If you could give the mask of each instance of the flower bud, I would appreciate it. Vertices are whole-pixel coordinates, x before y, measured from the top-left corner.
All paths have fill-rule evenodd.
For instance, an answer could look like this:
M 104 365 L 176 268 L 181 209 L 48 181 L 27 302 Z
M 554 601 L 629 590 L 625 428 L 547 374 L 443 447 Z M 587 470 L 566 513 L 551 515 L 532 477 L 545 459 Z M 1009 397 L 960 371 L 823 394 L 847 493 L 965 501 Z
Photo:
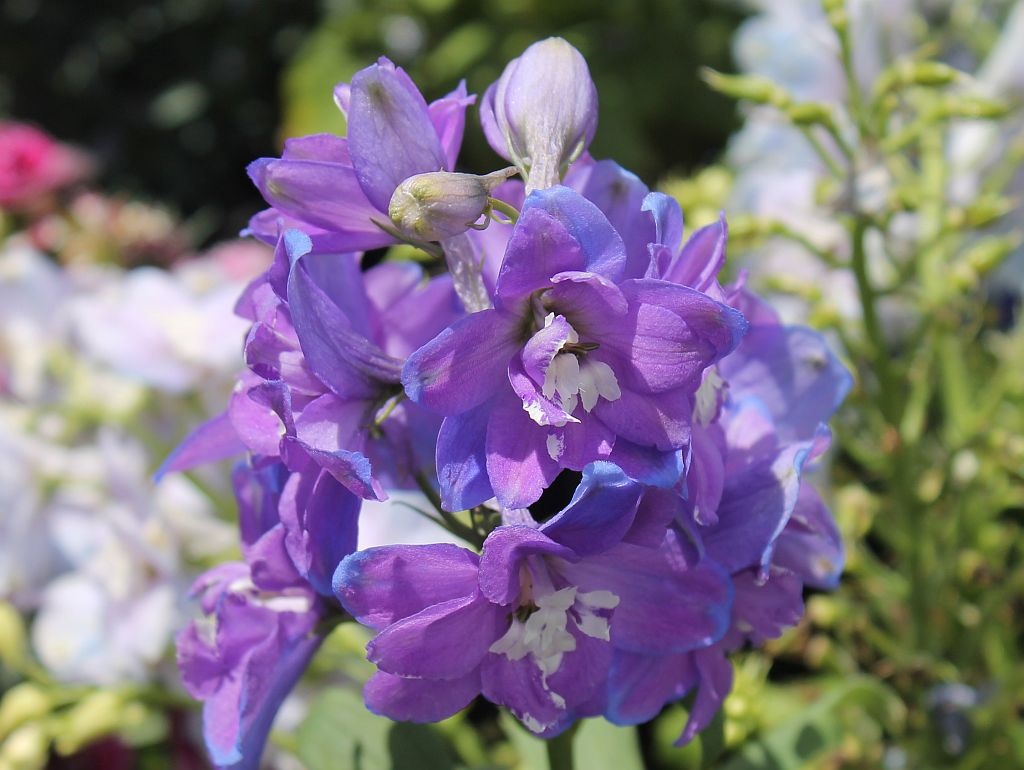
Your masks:
M 419 241 L 440 241 L 464 232 L 488 210 L 490 191 L 517 172 L 512 167 L 483 176 L 441 171 L 418 174 L 408 178 L 400 184 L 393 194 L 388 209 L 389 216 L 401 232 Z
M 562 38 L 549 38 L 532 45 L 519 57 L 508 64 L 499 79 L 487 89 L 481 107 L 481 118 L 488 141 L 496 152 L 517 166 L 527 183 L 527 192 L 557 185 L 566 167 L 586 150 L 596 130 L 598 108 L 597 92 L 582 54 Z
M 39 685 L 31 682 L 22 682 L 10 688 L 0 701 L 0 740 L 4 739 L 18 727 L 23 724 L 40 719 L 49 713 L 53 705 L 52 697 Z
M 50 737 L 44 724 L 37 722 L 32 722 L 24 725 L 13 732 L 0 746 L 0 768 L 15 770 L 41 770 L 47 766 Z
M 23 665 L 26 654 L 27 644 L 24 623 L 18 610 L 11 604 L 7 602 L 0 602 L 0 662 L 12 670 L 18 670 Z

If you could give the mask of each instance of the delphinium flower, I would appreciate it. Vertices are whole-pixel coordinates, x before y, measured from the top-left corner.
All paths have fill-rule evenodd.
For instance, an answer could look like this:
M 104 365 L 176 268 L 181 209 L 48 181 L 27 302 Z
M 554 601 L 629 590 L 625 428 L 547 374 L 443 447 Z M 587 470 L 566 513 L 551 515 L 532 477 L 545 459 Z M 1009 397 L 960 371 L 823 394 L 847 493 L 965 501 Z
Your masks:
M 290 139 L 283 158 L 256 162 L 250 172 L 273 209 L 254 218 L 251 231 L 277 244 L 274 265 L 250 286 L 237 307 L 253 324 L 245 345 L 247 366 L 226 412 L 195 432 L 165 465 L 170 471 L 247 450 L 249 488 L 260 490 L 262 525 L 253 530 L 254 495 L 240 495 L 245 563 L 214 572 L 200 586 L 206 614 L 219 616 L 216 639 L 192 625 L 178 646 L 192 693 L 205 700 L 207 738 L 216 763 L 254 767 L 274 710 L 318 643 L 326 619 L 359 621 L 377 633 L 367 652 L 379 669 L 364 689 L 368 708 L 397 720 L 436 721 L 456 713 L 480 694 L 514 713 L 534 734 L 554 738 L 583 716 L 602 716 L 625 725 L 652 718 L 665 704 L 698 690 L 685 740 L 709 722 L 731 685 L 727 653 L 748 640 L 758 644 L 800 619 L 802 585 L 827 586 L 836 579 L 843 557 L 835 526 L 802 471 L 828 447 L 826 421 L 848 388 L 846 373 L 814 332 L 784 326 L 742 283 L 719 284 L 727 238 L 725 218 L 684 238 L 679 206 L 609 160 L 593 160 L 586 151 L 597 127 L 596 92 L 582 56 L 565 41 L 552 39 L 530 46 L 486 93 L 481 110 L 488 141 L 514 167 L 475 177 L 454 171 L 465 106 L 464 92 L 450 98 L 443 127 L 405 74 L 383 59 L 334 92 L 349 121 L 349 136 Z M 419 486 L 451 533 L 468 541 L 356 547 L 360 500 Z M 355 251 L 404 241 L 446 257 L 452 276 L 428 278 L 416 265 L 388 262 L 366 268 Z M 541 496 L 567 471 L 581 474 L 571 499 L 547 518 Z M 269 681 L 252 661 L 275 644 L 288 664 Z M 463 273 L 453 254 L 473 256 L 474 271 Z
M 316 590 L 324 565 L 333 563 L 355 548 L 359 499 L 339 485 L 333 491 L 330 529 L 321 526 L 325 517 L 312 515 L 313 491 L 300 474 L 290 473 L 278 459 L 254 457 L 251 462 L 237 467 L 234 477 L 244 562 L 221 564 L 198 578 L 192 590 L 199 597 L 203 616 L 190 624 L 177 636 L 178 658 L 185 686 L 193 696 L 204 702 L 204 736 L 213 761 L 217 767 L 256 768 L 275 713 L 324 638 L 328 617 L 339 614 L 336 604 Z

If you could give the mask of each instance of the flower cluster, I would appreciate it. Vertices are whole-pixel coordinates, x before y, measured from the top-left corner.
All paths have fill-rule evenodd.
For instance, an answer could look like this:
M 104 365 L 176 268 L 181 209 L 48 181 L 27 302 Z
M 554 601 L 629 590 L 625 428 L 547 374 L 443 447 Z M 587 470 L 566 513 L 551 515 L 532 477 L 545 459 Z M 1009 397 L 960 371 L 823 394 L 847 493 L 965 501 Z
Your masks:
M 164 466 L 174 471 L 245 452 L 236 480 L 245 562 L 214 569 L 196 584 L 204 614 L 179 637 L 179 662 L 191 693 L 203 700 L 207 740 L 218 766 L 255 767 L 276 708 L 333 622 L 353 619 L 377 632 L 366 653 L 378 669 L 364 690 L 368 708 L 396 720 L 431 721 L 447 718 L 481 695 L 513 713 L 532 732 L 550 738 L 587 715 L 629 725 L 652 719 L 665 704 L 696 693 L 681 743 L 708 724 L 731 686 L 730 650 L 776 636 L 801 617 L 803 586 L 832 587 L 843 567 L 842 545 L 830 514 L 803 472 L 829 445 L 826 423 L 849 389 L 849 376 L 817 333 L 786 325 L 742 283 L 720 284 L 727 239 L 725 219 L 696 231 L 684 242 L 680 206 L 611 161 L 597 161 L 586 152 L 597 123 L 597 94 L 582 56 L 562 39 L 548 39 L 529 47 L 484 94 L 480 114 L 490 146 L 515 167 L 479 177 L 454 172 L 470 98 L 463 87 L 429 105 L 404 72 L 383 58 L 334 90 L 347 119 L 348 137 L 321 135 L 288 140 L 282 157 L 253 162 L 249 173 L 271 207 L 253 218 L 250 233 L 276 246 L 274 263 L 245 291 L 237 310 L 252 323 L 245 345 L 246 367 L 224 412 L 196 430 Z M 434 517 L 470 545 L 386 543 L 357 550 L 361 503 L 416 488 L 436 507 Z M 448 265 L 447 275 L 399 260 L 376 263 L 361 252 L 397 243 L 411 244 Z M 559 487 L 576 482 L 570 499 L 556 500 Z

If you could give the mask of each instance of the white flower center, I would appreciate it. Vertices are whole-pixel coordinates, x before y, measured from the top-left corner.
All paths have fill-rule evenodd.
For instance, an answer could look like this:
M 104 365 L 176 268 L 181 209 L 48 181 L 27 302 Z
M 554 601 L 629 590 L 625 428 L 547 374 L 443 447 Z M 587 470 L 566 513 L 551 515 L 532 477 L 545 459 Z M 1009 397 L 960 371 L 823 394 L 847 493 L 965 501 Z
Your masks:
M 575 350 L 563 351 L 565 345 L 579 345 L 579 338 L 575 330 L 571 330 L 566 339 L 546 369 L 542 392 L 546 398 L 553 399 L 557 393 L 559 402 L 566 414 L 571 415 L 581 400 L 585 411 L 589 413 L 597 403 L 599 397 L 613 402 L 622 396 L 614 371 L 606 363 L 579 355 Z M 555 314 L 549 314 L 545 320 L 546 327 L 552 323 Z

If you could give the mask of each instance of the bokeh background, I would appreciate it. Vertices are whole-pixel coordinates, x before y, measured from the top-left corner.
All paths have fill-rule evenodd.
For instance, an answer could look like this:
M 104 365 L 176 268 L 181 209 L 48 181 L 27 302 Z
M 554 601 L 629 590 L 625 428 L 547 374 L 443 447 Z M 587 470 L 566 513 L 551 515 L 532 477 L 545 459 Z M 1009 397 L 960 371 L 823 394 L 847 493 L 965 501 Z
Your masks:
M 0 313 L 0 770 L 187 770 L 206 767 L 193 704 L 177 684 L 170 634 L 189 612 L 184 597 L 189 578 L 231 551 L 233 510 L 225 466 L 184 477 L 155 493 L 150 474 L 189 428 L 219 409 L 231 387 L 244 328 L 230 323 L 232 299 L 266 261 L 267 252 L 231 241 L 264 203 L 244 172 L 250 160 L 279 154 L 285 137 L 346 130 L 330 90 L 382 54 L 405 67 L 430 101 L 465 81 L 479 95 L 528 44 L 547 35 L 564 36 L 586 56 L 600 95 L 600 127 L 591 149 L 681 199 L 689 228 L 730 209 L 732 269 L 744 264 L 790 316 L 827 331 L 858 381 L 839 419 L 829 467 L 818 474 L 847 543 L 847 572 L 837 592 L 807 594 L 807 618 L 780 639 L 736 657 L 735 691 L 713 726 L 685 751 L 671 747 L 687 715 L 676 704 L 635 733 L 588 722 L 578 737 L 581 767 L 626 770 L 839 770 L 1024 770 L 1024 336 L 1018 323 L 1024 256 L 1020 249 L 1024 4 L 1007 0 L 856 0 L 867 48 L 857 58 L 866 95 L 892 54 L 959 67 L 1007 103 L 994 133 L 960 137 L 973 153 L 938 202 L 939 235 L 921 242 L 900 231 L 900 216 L 934 204 L 917 176 L 925 150 L 910 140 L 895 167 L 910 180 L 902 187 L 887 177 L 877 213 L 909 273 L 879 274 L 894 286 L 884 313 L 884 351 L 905 376 L 916 454 L 897 478 L 892 459 L 900 440 L 879 410 L 873 361 L 867 359 L 852 277 L 810 260 L 844 254 L 851 197 L 872 192 L 842 190 L 802 137 L 771 108 L 743 106 L 708 86 L 701 70 L 759 72 L 783 81 L 800 99 L 841 106 L 847 89 L 836 61 L 820 58 L 830 33 L 814 0 L 320 0 L 0 0 L 0 120 L 29 122 L 87 157 L 72 184 L 28 205 L 3 209 Z M 390 725 L 365 713 L 352 683 L 368 676 L 359 633 L 341 628 L 314 663 L 312 681 L 284 711 L 268 761 L 272 768 L 544 768 L 543 748 L 486 705 L 438 729 Z M 946 238 L 950 257 L 932 272 L 961 293 L 929 306 L 912 282 L 915 249 Z M 472 108 L 459 170 L 486 173 L 503 164 L 484 141 Z M 142 558 L 103 523 L 110 510 L 134 518 L 152 548 Z M 910 332 L 921 319 L 939 334 L 934 359 L 914 357 L 927 346 Z M 126 582 L 112 585 L 103 571 L 113 557 L 125 563 Z M 928 92 L 908 91 L 902 108 L 931 110 Z M 139 617 L 160 617 L 143 632 L 120 627 Z

